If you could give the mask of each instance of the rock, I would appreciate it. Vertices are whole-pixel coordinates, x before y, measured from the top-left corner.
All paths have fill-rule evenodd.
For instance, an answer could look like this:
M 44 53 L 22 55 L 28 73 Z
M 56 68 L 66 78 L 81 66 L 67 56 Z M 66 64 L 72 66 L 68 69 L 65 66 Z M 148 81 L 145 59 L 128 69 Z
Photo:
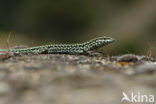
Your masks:
M 99 56 L 75 55 L 53 54 L 32 55 L 34 54 L 23 55 L 17 56 L 11 53 L 0 55 L 0 57 L 4 57 L 0 62 L 0 103 L 3 104 L 63 104 L 121 104 L 122 92 L 124 92 L 130 96 L 131 92 L 142 94 L 149 94 L 156 95 L 156 85 L 155 81 L 156 77 L 155 69 L 156 65 L 154 59 L 148 58 L 144 56 L 141 56 L 129 54 L 126 55 L 109 57 Z M 148 74 L 152 72 L 154 74 Z

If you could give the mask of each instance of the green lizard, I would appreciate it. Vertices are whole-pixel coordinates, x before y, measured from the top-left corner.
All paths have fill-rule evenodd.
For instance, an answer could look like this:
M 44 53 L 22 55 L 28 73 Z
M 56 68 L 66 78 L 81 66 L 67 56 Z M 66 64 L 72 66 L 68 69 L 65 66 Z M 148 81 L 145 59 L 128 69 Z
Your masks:
M 86 42 L 78 44 L 54 44 L 39 46 L 29 48 L 13 49 L 0 49 L 0 52 L 8 52 L 23 53 L 28 54 L 26 53 L 41 54 L 86 54 L 91 52 L 92 51 L 102 47 L 115 41 L 113 38 L 107 37 L 106 36 L 102 37 L 96 38 Z

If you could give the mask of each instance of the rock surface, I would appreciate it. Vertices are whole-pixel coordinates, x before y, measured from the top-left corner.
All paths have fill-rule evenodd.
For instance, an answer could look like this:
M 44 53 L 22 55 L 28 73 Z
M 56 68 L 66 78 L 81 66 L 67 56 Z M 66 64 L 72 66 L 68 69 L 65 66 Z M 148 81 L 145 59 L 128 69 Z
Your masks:
M 131 92 L 143 94 L 156 96 L 156 61 L 154 58 L 150 58 L 143 56 L 138 56 L 129 54 L 121 56 L 116 56 L 112 57 L 106 56 L 95 56 L 73 55 L 57 55 L 51 54 L 45 55 L 20 55 L 14 54 L 4 53 L 0 55 L 0 104 L 129 104 L 127 101 L 121 102 L 122 96 L 123 98 L 122 92 L 124 92 L 130 96 Z

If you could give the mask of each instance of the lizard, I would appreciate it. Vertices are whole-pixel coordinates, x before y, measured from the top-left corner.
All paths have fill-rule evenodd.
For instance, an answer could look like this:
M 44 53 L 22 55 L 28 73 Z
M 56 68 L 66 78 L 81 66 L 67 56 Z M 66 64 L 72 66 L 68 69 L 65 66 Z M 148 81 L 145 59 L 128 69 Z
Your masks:
M 77 44 L 54 44 L 39 46 L 27 48 L 13 49 L 0 49 L 0 52 L 7 52 L 20 53 L 29 54 L 27 53 L 38 54 L 88 54 L 93 51 L 104 46 L 109 44 L 115 41 L 116 40 L 110 37 L 102 36 L 104 37 L 100 37 L 93 39 L 89 40 L 89 41 Z

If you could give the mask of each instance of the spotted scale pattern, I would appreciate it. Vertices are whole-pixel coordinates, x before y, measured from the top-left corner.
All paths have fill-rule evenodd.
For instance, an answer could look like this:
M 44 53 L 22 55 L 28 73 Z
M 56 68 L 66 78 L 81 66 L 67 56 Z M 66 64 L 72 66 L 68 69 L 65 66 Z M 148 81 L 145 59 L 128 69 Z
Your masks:
M 0 52 L 7 52 L 5 51 L 20 53 L 24 53 L 28 54 L 26 53 L 42 54 L 85 54 L 89 52 L 102 47 L 115 41 L 114 40 L 114 39 L 109 37 L 103 36 L 105 37 L 101 37 L 90 40 L 90 41 L 78 44 L 56 44 L 46 45 L 34 47 L 29 48 L 15 49 L 8 49 L 10 50 L 5 49 L 1 49 Z

